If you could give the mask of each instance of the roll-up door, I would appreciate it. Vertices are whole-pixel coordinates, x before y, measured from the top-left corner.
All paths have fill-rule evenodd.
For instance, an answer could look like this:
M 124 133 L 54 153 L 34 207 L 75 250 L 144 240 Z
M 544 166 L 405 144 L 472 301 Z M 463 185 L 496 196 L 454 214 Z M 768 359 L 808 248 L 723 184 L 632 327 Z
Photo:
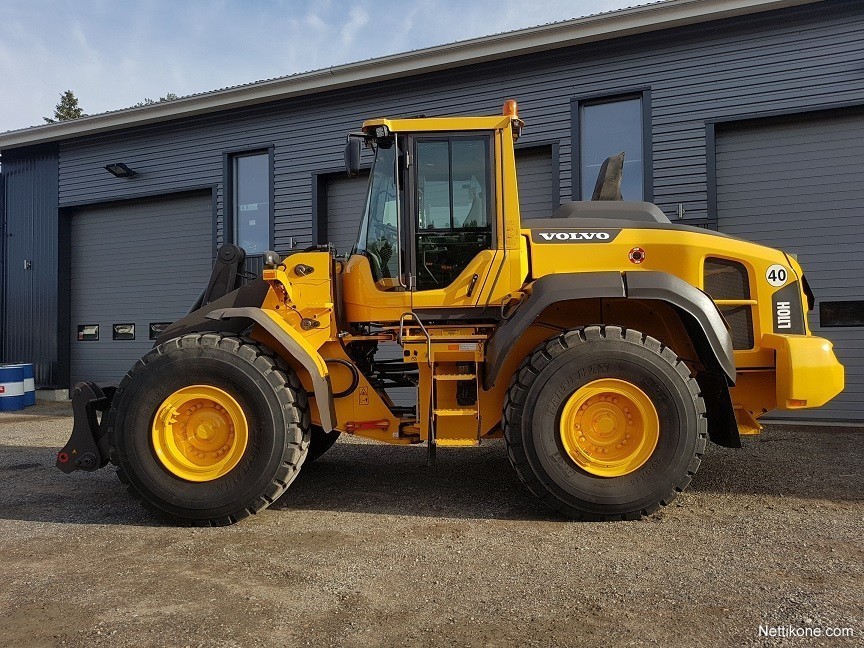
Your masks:
M 334 245 L 338 254 L 342 255 L 350 252 L 356 240 L 365 207 L 366 195 L 368 184 L 368 172 L 362 172 L 359 176 L 353 179 L 340 175 L 331 177 L 327 183 L 327 210 L 326 215 L 328 242 Z
M 810 324 L 814 333 L 832 340 L 839 358 L 846 368 L 846 389 L 841 395 L 821 409 L 770 415 L 798 418 L 864 420 L 864 328 L 852 326 L 827 326 L 831 321 L 820 322 L 820 303 L 856 302 L 860 312 L 864 298 L 864 192 L 864 158 L 861 154 L 861 144 L 864 140 L 864 114 L 844 112 L 791 118 L 767 123 L 753 122 L 716 128 L 716 162 L 718 227 L 720 231 L 797 254 L 817 299 L 817 306 L 811 315 Z
M 554 175 L 552 149 L 548 146 L 516 149 L 517 184 L 519 193 L 520 214 L 522 219 L 549 217 L 558 206 L 558 182 Z
M 151 348 L 150 326 L 169 323 L 185 314 L 204 288 L 212 267 L 212 210 L 210 193 L 82 208 L 73 213 L 71 237 L 71 375 L 73 386 L 77 381 L 118 382 L 135 361 Z

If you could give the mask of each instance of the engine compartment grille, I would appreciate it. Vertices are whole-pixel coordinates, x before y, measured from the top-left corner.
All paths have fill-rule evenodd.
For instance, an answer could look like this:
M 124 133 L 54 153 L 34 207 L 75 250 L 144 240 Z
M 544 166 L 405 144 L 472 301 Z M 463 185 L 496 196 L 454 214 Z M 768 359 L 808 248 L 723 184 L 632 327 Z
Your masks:
M 747 303 L 751 298 L 749 277 L 746 267 L 738 262 L 726 259 L 709 257 L 704 262 L 704 283 L 703 290 L 718 302 L 718 307 L 729 325 L 734 349 L 745 350 L 754 348 L 753 316 L 752 305 Z

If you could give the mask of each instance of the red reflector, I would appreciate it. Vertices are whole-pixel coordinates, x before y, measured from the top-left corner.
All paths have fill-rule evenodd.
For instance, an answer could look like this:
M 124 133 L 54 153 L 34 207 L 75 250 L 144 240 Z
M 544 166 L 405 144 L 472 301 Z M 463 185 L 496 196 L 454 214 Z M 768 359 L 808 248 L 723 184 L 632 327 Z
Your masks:
M 637 247 L 633 247 L 629 253 L 629 259 L 632 263 L 637 264 L 641 264 L 645 259 L 646 255 L 644 249 Z
M 67 463 L 69 459 L 69 458 L 68 454 L 64 452 L 60 452 L 57 457 L 59 462 L 63 463 Z
M 351 433 L 357 430 L 368 429 L 376 429 L 387 430 L 390 424 L 388 420 L 384 419 L 379 420 L 355 422 L 347 422 L 345 428 L 347 432 Z

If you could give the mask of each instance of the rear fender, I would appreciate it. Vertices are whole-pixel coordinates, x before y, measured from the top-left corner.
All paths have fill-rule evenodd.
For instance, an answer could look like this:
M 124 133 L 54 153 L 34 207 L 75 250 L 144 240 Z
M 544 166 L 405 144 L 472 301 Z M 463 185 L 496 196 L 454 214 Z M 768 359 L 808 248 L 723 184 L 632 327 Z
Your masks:
M 497 329 L 487 345 L 484 386 L 488 391 L 496 384 L 500 373 L 516 342 L 548 306 L 564 301 L 599 298 L 620 298 L 663 301 L 673 307 L 681 316 L 682 321 L 702 362 L 708 370 L 724 376 L 728 385 L 734 385 L 736 376 L 731 337 L 720 312 L 708 295 L 679 278 L 664 272 L 643 271 L 624 273 L 616 272 L 566 273 L 543 276 L 533 283 L 531 293 L 519 306 L 513 315 Z M 612 321 L 600 323 L 616 324 Z

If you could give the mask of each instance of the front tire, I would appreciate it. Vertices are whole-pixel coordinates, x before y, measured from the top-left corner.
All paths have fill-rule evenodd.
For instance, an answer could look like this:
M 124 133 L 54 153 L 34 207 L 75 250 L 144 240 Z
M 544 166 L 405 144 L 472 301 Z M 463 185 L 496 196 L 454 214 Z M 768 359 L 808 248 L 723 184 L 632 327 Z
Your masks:
M 163 343 L 139 360 L 122 381 L 109 409 L 109 432 L 113 439 L 112 460 L 118 467 L 118 476 L 146 507 L 180 522 L 204 526 L 230 524 L 266 508 L 286 490 L 297 474 L 308 452 L 310 423 L 306 393 L 295 373 L 270 351 L 255 342 L 232 335 L 214 334 L 190 334 Z
M 669 347 L 635 330 L 612 326 L 594 326 L 568 331 L 539 345 L 521 364 L 510 383 L 504 406 L 504 429 L 510 461 L 527 487 L 554 510 L 573 519 L 632 520 L 655 512 L 688 486 L 698 468 L 707 443 L 707 419 L 697 383 L 686 366 Z

